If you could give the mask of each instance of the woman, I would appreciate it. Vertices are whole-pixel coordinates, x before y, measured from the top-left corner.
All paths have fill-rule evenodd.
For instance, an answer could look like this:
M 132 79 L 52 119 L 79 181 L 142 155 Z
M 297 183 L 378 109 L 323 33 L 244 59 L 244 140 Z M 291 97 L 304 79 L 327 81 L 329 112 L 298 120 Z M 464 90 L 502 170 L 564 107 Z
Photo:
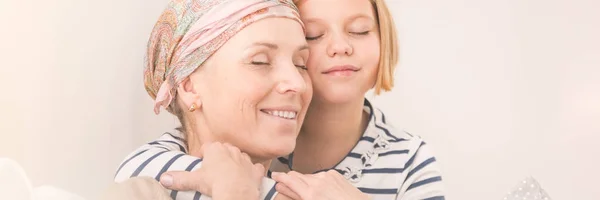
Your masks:
M 268 168 L 272 159 L 288 154 L 292 151 L 312 95 L 312 89 L 305 65 L 308 54 L 308 49 L 303 33 L 303 25 L 298 16 L 297 9 L 291 1 L 279 0 L 173 0 L 161 15 L 152 32 L 148 46 L 144 80 L 147 92 L 156 100 L 155 112 L 159 112 L 161 106 L 179 118 L 182 123 L 185 141 L 155 141 L 136 152 L 123 162 L 115 179 L 118 183 L 134 176 L 143 176 L 149 173 L 156 173 L 156 177 L 166 170 L 191 170 L 199 168 L 199 159 L 184 156 L 183 152 L 170 152 L 155 144 L 164 144 L 166 148 L 176 147 L 192 156 L 206 158 L 205 168 L 214 168 L 208 163 L 233 163 L 232 173 L 219 174 L 223 176 L 240 175 L 230 179 L 243 182 L 232 188 L 225 183 L 210 191 L 215 196 L 242 193 L 248 195 L 258 194 L 258 181 L 253 181 L 255 176 L 247 175 L 260 170 L 261 166 L 251 163 L 259 163 Z M 201 198 L 199 193 L 178 195 L 174 192 L 170 195 L 185 198 Z M 155 162 L 165 162 L 165 167 L 156 168 Z M 141 161 L 140 165 L 133 168 L 126 163 L 135 163 Z M 261 184 L 273 186 L 274 182 L 270 180 Z M 220 145 L 220 141 L 232 145 Z M 132 172 L 126 175 L 123 171 Z
M 272 178 L 279 182 L 276 188 L 278 192 L 299 199 L 364 199 L 370 197 L 376 199 L 444 199 L 441 175 L 434 157 L 425 143 L 417 136 L 397 130 L 387 123 L 384 114 L 363 97 L 371 87 L 378 93 L 382 90 L 386 91 L 392 88 L 394 67 L 397 62 L 397 44 L 393 21 L 383 0 L 301 0 L 296 2 L 300 10 L 300 15 L 306 26 L 306 36 L 311 52 L 307 65 L 315 92 L 293 154 L 274 160 L 271 170 L 284 173 L 273 173 Z M 161 179 L 165 186 L 176 190 L 202 190 L 190 183 L 201 181 L 188 175 L 193 173 L 169 173 Z M 165 135 L 167 139 L 173 137 Z

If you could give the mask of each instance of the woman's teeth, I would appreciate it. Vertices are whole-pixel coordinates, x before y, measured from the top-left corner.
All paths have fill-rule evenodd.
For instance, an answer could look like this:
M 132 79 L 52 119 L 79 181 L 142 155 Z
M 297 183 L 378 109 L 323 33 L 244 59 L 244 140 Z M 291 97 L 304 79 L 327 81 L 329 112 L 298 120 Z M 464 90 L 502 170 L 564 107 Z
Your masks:
M 268 114 L 279 117 L 287 119 L 295 119 L 297 115 L 297 113 L 292 111 L 264 111 Z

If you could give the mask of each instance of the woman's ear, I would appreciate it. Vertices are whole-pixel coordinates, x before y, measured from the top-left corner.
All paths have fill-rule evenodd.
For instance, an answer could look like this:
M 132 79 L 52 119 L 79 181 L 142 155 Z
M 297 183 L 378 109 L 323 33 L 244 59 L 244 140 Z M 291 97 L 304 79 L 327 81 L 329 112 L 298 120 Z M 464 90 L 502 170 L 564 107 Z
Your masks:
M 199 87 L 198 89 L 190 77 L 188 77 L 182 81 L 179 85 L 177 89 L 177 92 L 181 101 L 186 107 L 181 109 L 183 110 L 184 109 L 192 112 L 199 109 L 201 106 Z

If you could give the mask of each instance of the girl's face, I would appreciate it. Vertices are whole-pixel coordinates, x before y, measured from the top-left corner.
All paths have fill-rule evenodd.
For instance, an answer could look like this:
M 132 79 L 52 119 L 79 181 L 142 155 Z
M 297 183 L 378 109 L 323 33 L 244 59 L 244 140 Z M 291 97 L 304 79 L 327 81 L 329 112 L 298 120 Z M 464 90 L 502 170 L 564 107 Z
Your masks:
M 373 6 L 370 0 L 302 0 L 297 3 L 301 17 L 306 26 L 306 37 L 310 50 L 310 54 L 307 65 L 314 89 L 313 102 L 342 103 L 364 98 L 364 94 L 375 85 L 380 56 L 380 43 L 378 27 Z

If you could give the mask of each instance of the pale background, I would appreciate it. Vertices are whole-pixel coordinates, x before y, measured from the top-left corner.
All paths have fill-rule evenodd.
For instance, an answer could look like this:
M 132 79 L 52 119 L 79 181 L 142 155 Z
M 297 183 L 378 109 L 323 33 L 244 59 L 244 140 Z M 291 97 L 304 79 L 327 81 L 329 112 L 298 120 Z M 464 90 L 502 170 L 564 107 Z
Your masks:
M 388 0 L 397 22 L 401 43 L 401 64 L 398 70 L 395 90 L 375 99 L 393 123 L 425 138 L 435 149 L 443 169 L 449 199 L 473 200 L 486 199 L 500 199 L 519 181 L 528 176 L 534 176 L 555 200 L 600 199 L 600 158 L 600 28 L 600 0 L 502 0 Z M 118 164 L 131 150 L 175 126 L 175 118 L 167 115 L 153 116 L 151 102 L 142 85 L 142 59 L 149 32 L 165 4 L 165 0 L 60 0 L 42 1 L 0 0 L 0 139 L 0 157 L 11 157 L 23 166 L 35 185 L 53 185 L 87 197 L 93 197 L 110 182 Z

